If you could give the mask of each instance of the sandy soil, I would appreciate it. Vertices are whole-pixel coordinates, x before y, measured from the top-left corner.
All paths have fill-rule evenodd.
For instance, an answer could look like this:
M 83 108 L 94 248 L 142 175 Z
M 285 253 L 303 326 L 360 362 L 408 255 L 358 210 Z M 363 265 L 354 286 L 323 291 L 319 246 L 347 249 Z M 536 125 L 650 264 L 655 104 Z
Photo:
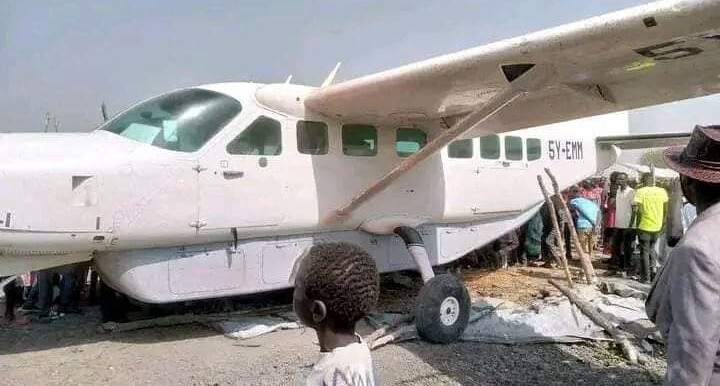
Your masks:
M 6 385 L 290 385 L 301 384 L 319 352 L 313 330 L 282 331 L 245 341 L 231 340 L 203 326 L 193 325 L 158 328 L 111 334 L 97 332 L 98 313 L 96 308 L 86 308 L 85 315 L 70 315 L 52 323 L 34 323 L 24 327 L 0 330 L 0 372 Z M 415 341 L 382 347 L 373 354 L 377 377 L 383 385 L 523 385 L 532 384 L 555 385 L 646 385 L 658 383 L 664 370 L 661 355 L 648 367 L 628 366 L 615 349 L 606 344 L 553 345 L 549 344 L 518 346 L 493 345 L 463 342 L 446 345 L 435 345 Z M 537 268 L 517 268 L 504 271 L 464 270 L 463 275 L 473 296 L 498 296 L 521 302 L 532 300 L 543 290 L 548 290 L 546 279 L 561 272 Z M 382 300 L 379 308 L 385 310 L 406 310 L 412 308 L 417 278 L 398 285 L 392 278 L 384 278 Z M 368 326 L 363 326 L 363 332 L 369 332 Z
M 526 304 L 550 294 L 560 294 L 546 281 L 551 278 L 563 279 L 561 271 L 542 268 L 524 267 L 526 268 L 512 268 L 505 270 L 467 270 L 463 272 L 463 278 L 472 297 L 490 297 L 503 298 L 521 304 Z

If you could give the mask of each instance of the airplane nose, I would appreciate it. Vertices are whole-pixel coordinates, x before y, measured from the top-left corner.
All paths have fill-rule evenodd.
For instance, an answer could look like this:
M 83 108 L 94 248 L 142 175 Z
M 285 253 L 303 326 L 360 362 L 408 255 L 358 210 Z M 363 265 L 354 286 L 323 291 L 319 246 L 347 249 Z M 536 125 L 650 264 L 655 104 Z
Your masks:
M 5 154 L 5 160 L 0 165 L 0 253 L 7 255 L 38 255 L 92 250 L 103 225 L 99 218 L 99 183 L 103 168 L 98 166 L 100 157 L 93 157 L 94 151 L 87 141 L 89 134 L 44 135 L 40 134 L 0 134 L 0 154 Z
M 0 276 L 11 275 L 92 259 L 92 251 L 99 246 L 96 241 L 100 233 L 85 224 L 93 222 L 92 207 L 75 207 L 68 200 L 73 194 L 68 180 L 58 169 L 56 174 L 52 168 L 42 172 L 3 165 L 0 169 Z
M 95 233 L 99 231 L 98 213 L 97 176 L 68 176 L 64 170 L 48 170 L 41 172 L 18 168 L 0 171 L 0 249 L 20 251 L 46 251 L 65 250 L 69 245 L 76 249 L 87 242 L 91 242 Z

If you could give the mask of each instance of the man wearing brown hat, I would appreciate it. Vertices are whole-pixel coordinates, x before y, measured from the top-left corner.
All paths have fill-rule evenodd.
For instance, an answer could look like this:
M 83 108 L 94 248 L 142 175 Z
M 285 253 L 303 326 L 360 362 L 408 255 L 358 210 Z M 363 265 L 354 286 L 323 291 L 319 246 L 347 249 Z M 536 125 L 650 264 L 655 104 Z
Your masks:
M 666 385 L 720 385 L 720 126 L 696 126 L 688 145 L 684 148 L 670 148 L 665 151 L 665 160 L 670 167 L 680 173 L 683 192 L 688 201 L 697 206 L 698 216 L 672 252 L 655 279 L 646 304 L 647 314 L 657 326 L 667 343 L 667 366 Z

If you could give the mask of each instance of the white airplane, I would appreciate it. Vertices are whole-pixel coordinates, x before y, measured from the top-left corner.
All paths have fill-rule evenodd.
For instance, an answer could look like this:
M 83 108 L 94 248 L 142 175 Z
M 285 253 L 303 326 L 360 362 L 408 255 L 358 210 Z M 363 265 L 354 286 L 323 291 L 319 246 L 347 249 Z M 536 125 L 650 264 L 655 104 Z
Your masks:
M 120 113 L 89 134 L 0 134 L 0 276 L 93 260 L 104 281 L 117 290 L 143 302 L 157 303 L 254 293 L 289 287 L 295 262 L 311 244 L 326 241 L 350 241 L 363 247 L 375 258 L 381 272 L 419 268 L 426 283 L 418 300 L 417 325 L 423 338 L 442 343 L 457 338 L 467 323 L 470 300 L 461 282 L 446 275 L 434 276 L 431 266 L 448 263 L 529 220 L 542 201 L 535 177 L 546 167 L 553 169 L 563 189 L 615 163 L 621 147 L 661 146 L 686 139 L 686 135 L 598 138 L 602 135 L 628 133 L 624 110 L 720 92 L 720 2 L 716 0 L 671 0 L 644 5 L 331 85 L 335 70 L 320 88 L 288 84 L 222 83 L 176 90 L 145 101 Z M 608 116 L 558 123 L 603 114 Z

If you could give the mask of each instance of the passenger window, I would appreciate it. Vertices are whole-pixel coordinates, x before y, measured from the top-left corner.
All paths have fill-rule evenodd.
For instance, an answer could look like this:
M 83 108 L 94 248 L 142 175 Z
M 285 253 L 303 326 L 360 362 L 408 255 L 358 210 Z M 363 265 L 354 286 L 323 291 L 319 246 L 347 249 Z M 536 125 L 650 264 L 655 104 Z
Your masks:
M 254 122 L 227 145 L 226 149 L 229 154 L 240 155 L 249 155 L 272 156 L 281 154 L 282 147 L 281 144 L 281 124 L 276 120 L 263 116 L 259 116 Z
M 500 159 L 500 141 L 498 135 L 488 135 L 480 138 L 480 152 L 481 158 L 486 159 Z
M 523 143 L 522 138 L 514 136 L 505 136 L 505 157 L 507 160 L 518 161 L 523 159 Z
M 419 129 L 411 128 L 397 128 L 395 147 L 397 155 L 401 157 L 407 157 L 417 152 L 426 145 L 427 138 L 426 133 Z
M 467 159 L 473 157 L 473 144 L 472 139 L 464 139 L 462 140 L 458 140 L 451 142 L 448 146 L 448 158 L 462 158 Z
M 328 153 L 328 129 L 326 124 L 322 122 L 304 121 L 298 121 L 296 126 L 297 130 L 297 141 L 298 151 L 303 154 L 322 155 Z
M 350 156 L 373 156 L 377 154 L 377 132 L 375 127 L 371 125 L 357 124 L 348 124 L 342 126 L 342 132 L 343 154 Z
M 530 161 L 536 160 L 541 158 L 542 151 L 541 146 L 541 140 L 534 138 L 529 138 L 526 140 L 527 154 L 527 160 Z

